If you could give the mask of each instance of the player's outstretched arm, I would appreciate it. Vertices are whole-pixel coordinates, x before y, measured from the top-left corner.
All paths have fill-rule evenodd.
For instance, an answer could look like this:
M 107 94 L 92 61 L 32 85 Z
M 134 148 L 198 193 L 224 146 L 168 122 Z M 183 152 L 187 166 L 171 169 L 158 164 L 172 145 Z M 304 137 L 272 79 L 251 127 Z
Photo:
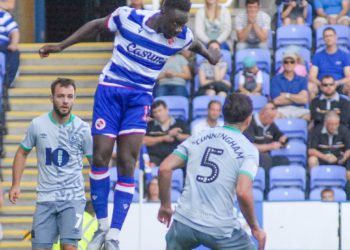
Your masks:
M 39 54 L 41 58 L 48 57 L 50 53 L 58 53 L 70 46 L 80 42 L 96 36 L 98 34 L 108 30 L 106 23 L 107 23 L 109 16 L 102 18 L 93 20 L 85 24 L 76 31 L 66 39 L 58 44 L 46 45 L 39 49 Z
M 20 185 L 21 177 L 22 177 L 25 166 L 25 161 L 26 163 L 27 155 L 30 153 L 19 147 L 17 151 L 13 162 L 12 171 L 12 185 L 9 194 L 9 199 L 11 203 L 16 204 L 16 202 L 20 195 Z
M 171 208 L 171 202 L 170 191 L 171 185 L 172 171 L 180 167 L 184 166 L 185 161 L 175 154 L 171 154 L 161 163 L 159 171 L 159 192 L 161 204 L 158 214 L 158 220 L 162 223 L 169 227 L 171 220 L 173 212 Z
M 219 50 L 215 50 L 209 49 L 209 50 L 204 47 L 202 43 L 197 40 L 195 40 L 191 45 L 189 49 L 189 50 L 193 52 L 201 55 L 205 58 L 212 64 L 214 65 L 218 63 L 221 57 L 221 54 Z
M 258 249 L 263 250 L 265 246 L 266 236 L 265 232 L 259 227 L 256 217 L 254 209 L 254 201 L 252 189 L 252 180 L 248 176 L 244 174 L 240 174 L 238 180 L 236 191 L 237 197 L 239 204 L 241 210 L 244 217 L 251 229 L 253 236 L 258 240 L 259 244 Z

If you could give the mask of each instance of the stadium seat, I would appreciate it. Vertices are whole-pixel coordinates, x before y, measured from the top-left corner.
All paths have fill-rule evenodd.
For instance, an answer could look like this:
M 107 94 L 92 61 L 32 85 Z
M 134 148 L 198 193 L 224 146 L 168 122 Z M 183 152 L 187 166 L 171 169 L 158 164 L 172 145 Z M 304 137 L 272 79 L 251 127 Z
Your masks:
M 198 247 L 192 250 L 209 250 L 211 249 L 206 247 L 202 245 Z
M 179 190 L 175 189 L 172 188 L 171 191 L 171 202 L 177 202 L 180 196 L 181 196 L 181 192 Z
M 297 139 L 302 141 L 307 144 L 308 132 L 307 123 L 304 119 L 292 118 L 290 119 L 275 119 L 275 123 L 284 134 L 290 139 Z
M 276 150 L 272 150 L 271 152 L 271 156 L 286 156 L 289 160 L 291 163 L 300 164 L 303 166 L 306 166 L 306 146 L 305 144 L 301 142 L 296 140 L 291 140 L 286 146 L 286 147 Z
M 267 73 L 263 71 L 262 72 L 263 81 L 262 84 L 262 94 L 268 96 L 270 95 L 270 75 Z M 235 74 L 234 81 L 234 91 L 237 92 L 238 92 L 239 86 L 239 72 Z
M 264 168 L 260 167 L 259 167 L 253 183 L 253 187 L 256 189 L 258 189 L 262 191 L 266 190 L 265 189 L 265 172 Z
M 256 201 L 260 202 L 264 200 L 264 196 L 263 191 L 259 190 L 261 189 L 253 188 L 253 193 L 254 201 Z
M 305 190 L 306 184 L 306 171 L 304 167 L 297 165 L 289 165 L 287 166 L 276 166 L 270 169 L 269 180 L 269 188 L 272 189 L 282 187 L 292 187 L 299 188 L 303 190 Z
M 283 24 L 282 15 L 284 4 L 280 4 L 277 9 L 277 27 L 281 27 Z M 310 26 L 311 26 L 313 21 L 313 12 L 312 7 L 309 3 L 308 5 L 308 9 L 307 18 L 304 23 Z
M 346 193 L 343 189 L 332 187 L 331 189 L 333 190 L 334 194 L 334 201 L 341 202 L 347 201 L 346 200 Z M 315 201 L 320 201 L 321 199 L 321 195 L 322 191 L 326 188 L 315 188 L 317 189 L 313 189 L 310 193 L 310 200 Z
M 243 70 L 244 67 L 243 62 L 246 57 L 250 56 L 255 58 L 257 65 L 259 69 L 266 72 L 266 73 L 270 73 L 271 71 L 271 55 L 269 50 L 265 49 L 244 49 L 236 52 L 235 63 L 235 73 L 237 73 L 242 70 Z
M 167 105 L 171 116 L 174 116 L 175 118 L 179 118 L 185 121 L 188 121 L 189 117 L 189 103 L 188 98 L 181 96 L 162 96 L 156 98 L 155 101 L 158 100 L 163 100 Z
M 267 99 L 265 96 L 249 96 L 252 101 L 253 108 L 253 112 L 258 112 L 264 107 L 268 100 Z
M 282 65 L 283 59 L 283 55 L 288 49 L 288 47 L 283 47 L 275 51 L 275 73 L 278 73 Z M 309 70 L 311 61 L 311 54 L 310 50 L 304 47 L 300 47 L 299 49 L 298 47 L 298 53 L 300 56 L 304 61 L 305 67 L 306 65 L 307 70 Z
M 227 62 L 228 66 L 228 70 L 227 74 L 230 75 L 232 71 L 232 55 L 230 51 L 225 50 L 221 50 L 221 53 L 223 60 Z M 198 54 L 196 54 L 196 68 L 197 70 L 204 59 L 205 61 L 205 58 Z
M 305 25 L 289 25 L 285 26 L 282 26 L 278 28 L 277 27 L 276 44 L 276 48 L 279 49 L 279 48 L 288 46 L 293 45 L 301 46 L 310 49 L 312 48 L 312 32 L 311 28 Z
M 183 176 L 183 170 L 181 169 L 177 169 L 173 171 L 172 176 L 172 189 L 176 190 L 180 192 L 182 192 L 184 183 Z
M 305 192 L 298 188 L 275 188 L 268 193 L 268 200 L 271 201 L 301 201 L 305 200 Z
M 346 184 L 346 168 L 342 166 L 334 165 L 319 165 L 321 166 L 314 167 L 312 168 L 310 178 L 310 188 L 313 189 L 317 187 L 339 187 L 344 188 Z
M 225 98 L 221 96 L 198 96 L 193 99 L 193 104 L 192 102 L 193 107 L 192 114 L 192 120 L 205 117 L 207 116 L 207 111 L 209 102 L 212 100 L 217 100 L 221 102 L 223 106 Z
M 316 32 L 316 50 L 318 51 L 322 50 L 325 46 L 323 38 L 323 30 L 329 27 L 333 28 L 336 31 L 337 35 L 337 44 L 338 46 L 347 50 L 350 48 L 350 31 L 349 27 L 342 25 L 337 25 L 324 25 L 318 28 Z

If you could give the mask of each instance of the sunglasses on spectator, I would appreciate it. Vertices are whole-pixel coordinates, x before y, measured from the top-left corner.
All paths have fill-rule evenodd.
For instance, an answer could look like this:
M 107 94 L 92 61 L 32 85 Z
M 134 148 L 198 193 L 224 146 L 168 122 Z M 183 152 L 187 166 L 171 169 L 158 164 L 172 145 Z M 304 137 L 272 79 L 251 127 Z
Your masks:
M 284 60 L 283 63 L 286 64 L 295 64 L 295 60 Z
M 329 87 L 330 85 L 330 87 L 335 85 L 335 83 L 327 83 L 329 84 L 325 83 L 320 84 L 324 87 Z

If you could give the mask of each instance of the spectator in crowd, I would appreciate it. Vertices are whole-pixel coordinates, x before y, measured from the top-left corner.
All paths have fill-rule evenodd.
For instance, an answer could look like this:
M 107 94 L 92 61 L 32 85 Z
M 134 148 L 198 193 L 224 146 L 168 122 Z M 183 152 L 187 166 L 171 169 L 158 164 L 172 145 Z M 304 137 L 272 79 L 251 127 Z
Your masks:
M 307 77 L 308 75 L 308 71 L 303 58 L 301 57 L 300 52 L 300 47 L 298 46 L 291 45 L 286 48 L 285 53 L 294 53 L 296 57 L 296 63 L 294 71 L 295 73 L 296 74 L 303 77 Z M 278 73 L 282 73 L 284 72 L 284 68 L 283 63 L 279 69 Z
M 254 57 L 249 56 L 245 58 L 244 57 L 243 66 L 244 64 L 244 68 L 243 70 L 239 72 L 239 92 L 246 95 L 261 95 L 263 81 L 262 72 L 257 66 L 256 61 Z
M 302 118 L 308 120 L 310 119 L 310 110 L 305 108 L 304 105 L 308 103 L 307 80 L 306 78 L 299 76 L 295 74 L 296 57 L 295 53 L 285 53 L 283 56 L 283 64 L 284 70 L 283 74 L 278 74 L 273 77 L 271 83 L 271 97 L 278 108 L 278 118 Z
M 151 162 L 152 163 L 157 166 L 159 166 L 160 162 L 168 156 L 179 144 L 190 136 L 190 130 L 187 124 L 183 121 L 170 116 L 169 111 L 165 102 L 161 100 L 157 100 L 152 104 L 151 108 L 152 116 L 154 120 L 149 122 L 146 134 L 143 142 L 147 147 Z
M 195 136 L 202 132 L 215 127 L 222 126 L 223 126 L 223 121 L 219 119 L 222 112 L 222 106 L 221 102 L 216 100 L 213 100 L 209 102 L 208 107 L 208 113 L 207 118 L 202 119 L 193 127 L 192 128 L 191 134 Z
M 215 65 L 210 64 L 207 60 L 203 60 L 199 67 L 199 79 L 200 87 L 196 95 L 211 95 L 209 96 L 217 95 L 226 97 L 231 88 L 231 82 L 225 78 L 228 72 L 228 64 L 222 57 L 219 62 Z M 208 43 L 208 50 L 220 50 L 220 43 L 214 40 Z
M 20 61 L 19 56 L 18 46 L 20 38 L 20 33 L 17 24 L 10 13 L 0 7 L 0 51 L 6 54 L 6 69 L 5 82 L 8 87 L 12 86 L 17 74 L 18 74 L 19 62 Z
M 279 156 L 271 157 L 270 152 L 281 148 L 285 146 L 288 140 L 288 139 L 280 130 L 274 122 L 277 114 L 277 109 L 273 102 L 268 102 L 260 111 L 260 112 L 253 115 L 253 118 L 248 128 L 245 133 L 248 138 L 252 141 L 259 151 L 259 165 L 263 167 L 267 172 L 272 166 L 283 165 L 288 165 L 289 163 L 288 158 Z
M 195 34 L 198 39 L 205 44 L 209 43 L 210 41 L 215 40 L 219 42 L 224 49 L 229 49 L 228 43 L 231 33 L 232 29 L 231 20 L 231 15 L 228 9 L 224 6 L 220 7 L 219 0 L 205 0 L 205 6 L 197 11 L 195 18 Z
M 322 78 L 320 87 L 321 89 L 321 95 L 314 98 L 311 102 L 310 108 L 311 112 L 311 119 L 316 127 L 317 126 L 324 123 L 324 116 L 328 111 L 333 110 L 340 116 L 340 123 L 348 127 L 348 124 L 350 120 L 350 104 L 349 100 L 345 97 L 340 95 L 336 90 L 337 86 L 333 77 L 329 75 L 326 75 Z
M 0 0 L 0 9 L 2 9 L 8 11 L 12 11 L 15 7 L 16 4 L 16 0 Z
M 259 9 L 259 0 L 246 0 L 246 9 L 238 14 L 235 19 L 235 26 L 238 42 L 236 46 L 236 50 L 241 50 L 247 48 L 261 48 L 268 49 L 268 41 L 269 33 L 271 26 L 271 19 L 269 15 Z
M 347 127 L 340 124 L 340 120 L 339 116 L 336 111 L 328 111 L 325 117 L 324 125 L 321 125 L 313 129 L 309 138 L 309 147 L 308 151 L 309 159 L 308 161 L 310 169 L 319 165 L 341 165 L 346 166 L 347 169 L 350 170 L 350 133 Z M 350 176 L 348 172 L 348 177 Z
M 3 197 L 4 195 L 2 184 L 2 178 L 0 175 L 0 209 L 3 205 L 4 201 Z
M 321 200 L 324 201 L 334 201 L 334 192 L 333 190 L 329 188 L 326 188 L 322 190 L 321 195 Z
M 337 36 L 336 31 L 331 27 L 327 27 L 323 32 L 323 37 L 325 44 L 325 49 L 315 54 L 312 60 L 312 65 L 310 70 L 309 81 L 309 87 L 311 98 L 315 97 L 318 92 L 318 87 L 319 89 L 321 79 L 326 75 L 331 75 L 335 80 L 335 82 L 338 86 L 338 91 L 345 93 L 349 92 L 348 87 L 350 80 L 350 58 L 348 53 L 338 48 L 337 43 Z
M 285 25 L 296 24 L 302 25 L 304 24 L 308 14 L 308 2 L 305 0 L 292 0 L 288 2 L 290 3 L 285 3 L 283 7 L 282 17 L 284 26 Z
M 129 7 L 137 9 L 144 9 L 144 1 L 142 0 L 131 0 L 130 3 Z
M 155 91 L 155 97 L 162 96 L 181 96 L 188 97 L 187 86 L 186 88 L 187 80 L 192 79 L 191 71 L 186 58 L 181 52 L 170 57 L 167 61 L 162 71 L 158 77 L 158 85 Z
M 339 24 L 349 26 L 350 22 L 350 17 L 348 16 L 349 6 L 349 1 L 347 0 L 315 0 L 315 5 L 317 16 L 314 20 L 314 29 L 317 30 L 320 26 L 328 24 L 332 25 Z
M 150 202 L 160 201 L 159 195 L 158 178 L 157 176 L 153 176 L 150 182 L 148 183 L 146 193 L 146 200 Z

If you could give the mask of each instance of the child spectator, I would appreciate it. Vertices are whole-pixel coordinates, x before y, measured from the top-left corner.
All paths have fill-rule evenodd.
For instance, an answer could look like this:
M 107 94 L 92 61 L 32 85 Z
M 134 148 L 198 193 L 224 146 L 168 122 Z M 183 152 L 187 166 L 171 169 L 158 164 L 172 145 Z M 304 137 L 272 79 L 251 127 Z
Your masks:
M 262 74 L 261 70 L 258 69 L 255 58 L 250 56 L 245 58 L 243 62 L 244 66 L 244 68 L 239 74 L 239 92 L 246 95 L 261 95 L 262 85 L 263 81 Z

